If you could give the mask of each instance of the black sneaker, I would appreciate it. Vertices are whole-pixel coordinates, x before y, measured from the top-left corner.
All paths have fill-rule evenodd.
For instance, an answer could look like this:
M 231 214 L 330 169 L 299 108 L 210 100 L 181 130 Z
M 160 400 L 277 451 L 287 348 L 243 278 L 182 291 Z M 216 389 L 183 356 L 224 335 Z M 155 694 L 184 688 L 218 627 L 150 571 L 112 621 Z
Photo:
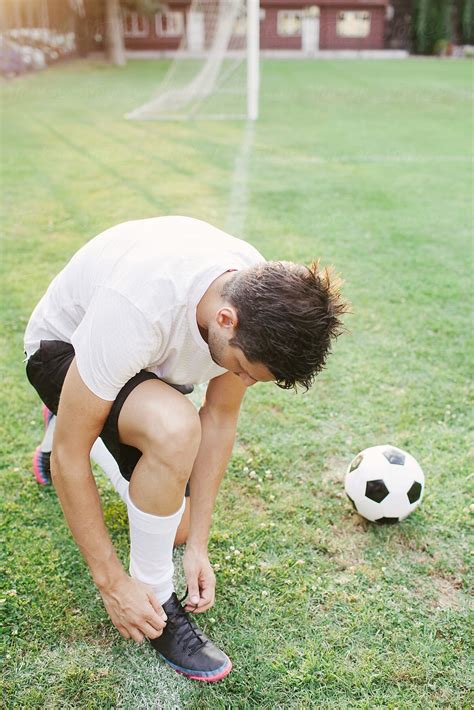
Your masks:
M 232 671 L 232 663 L 228 656 L 215 645 L 197 626 L 185 611 L 181 602 L 187 597 L 188 589 L 180 601 L 174 591 L 171 596 L 162 606 L 168 618 L 162 634 L 157 639 L 148 639 L 157 652 L 175 671 L 192 679 L 210 682 L 220 681 Z

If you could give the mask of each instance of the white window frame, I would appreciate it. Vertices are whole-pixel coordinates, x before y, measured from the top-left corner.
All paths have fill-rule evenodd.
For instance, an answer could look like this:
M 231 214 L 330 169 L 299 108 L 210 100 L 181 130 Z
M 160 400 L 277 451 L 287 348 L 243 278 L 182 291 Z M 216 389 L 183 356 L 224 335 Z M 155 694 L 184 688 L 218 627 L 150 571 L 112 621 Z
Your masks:
M 147 17 L 140 15 L 136 12 L 125 10 L 123 10 L 123 28 L 124 38 L 148 37 L 149 33 L 149 22 Z M 139 16 L 143 24 L 143 30 L 139 29 L 138 20 Z M 131 20 L 131 30 L 127 30 L 127 18 Z
M 155 29 L 157 37 L 178 38 L 183 36 L 185 32 L 185 23 L 184 12 L 179 10 L 174 10 L 161 13 L 157 13 L 155 16 Z M 171 30 L 168 29 L 168 21 L 167 24 L 167 28 L 164 30 L 162 20 L 163 16 L 170 17 L 170 16 L 179 17 L 179 31 Z
M 238 13 L 237 17 L 234 24 L 233 33 L 232 33 L 234 37 L 246 37 L 247 31 L 247 15 L 246 8 L 242 8 Z
M 294 9 L 283 9 L 277 11 L 277 35 L 280 37 L 302 37 L 302 21 L 304 10 L 302 9 L 292 10 Z M 300 25 L 299 31 L 295 32 L 289 32 L 284 30 L 282 26 L 285 20 L 292 15 L 294 18 L 299 17 Z
M 247 37 L 247 11 L 245 7 L 239 11 L 234 25 L 233 32 L 234 37 Z M 259 18 L 260 22 L 264 21 L 266 16 L 265 9 L 261 8 L 259 10 Z
M 348 10 L 344 10 L 337 13 L 336 26 L 336 33 L 338 37 L 351 38 L 356 38 L 360 39 L 368 37 L 371 33 L 372 21 L 372 14 L 370 11 L 362 10 L 356 11 Z M 348 28 L 344 30 L 344 23 L 348 23 Z

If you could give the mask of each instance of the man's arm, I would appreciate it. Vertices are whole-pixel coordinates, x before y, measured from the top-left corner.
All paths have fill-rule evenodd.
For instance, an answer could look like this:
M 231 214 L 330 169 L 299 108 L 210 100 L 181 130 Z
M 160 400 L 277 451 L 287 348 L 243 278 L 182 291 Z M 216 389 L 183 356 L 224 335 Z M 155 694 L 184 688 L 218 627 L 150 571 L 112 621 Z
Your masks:
M 185 610 L 198 613 L 204 612 L 213 606 L 215 598 L 215 576 L 208 558 L 207 548 L 213 508 L 233 447 L 240 407 L 246 388 L 238 376 L 229 372 L 210 381 L 207 389 L 205 402 L 200 411 L 202 434 L 201 443 L 190 478 L 190 525 L 185 553 L 183 559 L 183 567 L 188 585 L 188 600 Z
M 219 488 L 229 461 L 234 443 L 241 403 L 246 389 L 239 377 L 230 372 L 209 381 L 205 401 L 199 412 L 202 430 L 201 444 L 190 477 L 190 493 L 191 509 L 187 548 L 194 548 L 200 551 L 207 550 L 212 513 Z
M 90 569 L 93 578 L 98 587 L 109 584 L 124 574 L 123 568 L 115 552 L 104 522 L 99 496 L 90 465 L 90 451 L 102 428 L 113 402 L 100 399 L 86 387 L 80 376 L 74 359 L 64 381 L 56 423 L 51 461 L 51 475 L 63 511 L 74 538 L 80 549 Z
M 102 399 L 90 391 L 81 378 L 74 358 L 68 371 L 62 389 L 55 430 L 51 460 L 52 479 L 63 511 L 73 536 L 89 567 L 94 581 L 98 587 L 111 620 L 123 636 L 141 643 L 144 634 L 150 638 L 157 638 L 161 633 L 165 624 L 162 617 L 163 611 L 151 588 L 127 575 L 118 557 L 110 539 L 104 520 L 97 487 L 90 467 L 90 451 L 101 430 L 113 403 Z

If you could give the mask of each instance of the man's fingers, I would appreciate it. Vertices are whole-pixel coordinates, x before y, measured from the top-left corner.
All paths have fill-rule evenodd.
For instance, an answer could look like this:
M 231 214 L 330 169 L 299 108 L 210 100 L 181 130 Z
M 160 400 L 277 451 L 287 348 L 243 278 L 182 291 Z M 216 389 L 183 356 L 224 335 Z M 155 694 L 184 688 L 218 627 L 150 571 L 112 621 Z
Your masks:
M 203 607 L 213 603 L 214 595 L 209 593 L 203 592 L 200 597 L 198 604 L 193 604 L 188 601 L 186 606 L 192 609 L 196 609 L 197 608 L 202 609 Z
M 198 586 L 195 584 L 188 584 L 188 593 L 187 604 L 194 606 L 200 602 L 200 595 Z
M 197 608 L 195 605 L 189 604 L 186 605 L 185 610 L 188 612 L 197 613 L 201 613 L 206 611 L 211 608 L 214 604 L 215 598 L 214 600 L 214 594 L 211 599 L 206 597 L 202 597 Z
M 159 617 L 165 621 L 166 621 L 167 617 L 165 612 L 161 605 L 159 603 L 154 593 L 150 592 L 148 596 L 148 598 L 154 610 Z
M 149 626 L 155 630 L 161 632 L 166 628 L 166 622 L 161 619 L 161 617 L 153 617 L 153 619 L 149 619 L 139 626 L 141 628 L 145 626 Z
M 189 613 L 193 613 L 197 614 L 205 612 L 211 608 L 212 608 L 213 604 L 209 604 L 207 605 L 202 607 L 185 609 Z
M 124 626 L 118 625 L 116 626 L 121 635 L 126 639 L 130 639 L 130 635 Z
M 188 596 L 186 603 L 185 610 L 199 613 L 207 610 L 214 604 L 215 596 L 215 583 L 212 579 L 211 581 L 205 581 L 197 596 L 198 596 L 197 605 L 192 601 L 194 594 L 190 593 Z
M 162 635 L 163 631 L 163 629 L 158 630 L 151 625 L 145 622 L 141 625 L 140 630 L 141 631 L 142 631 L 144 635 L 150 639 L 154 639 L 157 638 Z
M 144 636 L 138 629 L 134 628 L 136 629 L 131 629 L 130 634 L 132 639 L 138 643 L 142 643 L 144 639 Z

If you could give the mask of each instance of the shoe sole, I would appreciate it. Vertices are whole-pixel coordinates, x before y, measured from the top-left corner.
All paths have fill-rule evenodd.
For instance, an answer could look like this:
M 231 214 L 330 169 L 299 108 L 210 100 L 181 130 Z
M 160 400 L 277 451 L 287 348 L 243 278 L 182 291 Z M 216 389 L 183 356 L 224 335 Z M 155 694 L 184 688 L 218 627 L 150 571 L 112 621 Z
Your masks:
M 204 672 L 200 675 L 196 675 L 196 671 L 187 670 L 174 664 L 165 657 L 157 650 L 158 655 L 174 670 L 190 679 L 206 682 L 218 682 L 227 676 L 233 668 L 231 660 L 226 656 L 228 662 L 224 664 L 224 666 L 216 670 L 217 671 Z

